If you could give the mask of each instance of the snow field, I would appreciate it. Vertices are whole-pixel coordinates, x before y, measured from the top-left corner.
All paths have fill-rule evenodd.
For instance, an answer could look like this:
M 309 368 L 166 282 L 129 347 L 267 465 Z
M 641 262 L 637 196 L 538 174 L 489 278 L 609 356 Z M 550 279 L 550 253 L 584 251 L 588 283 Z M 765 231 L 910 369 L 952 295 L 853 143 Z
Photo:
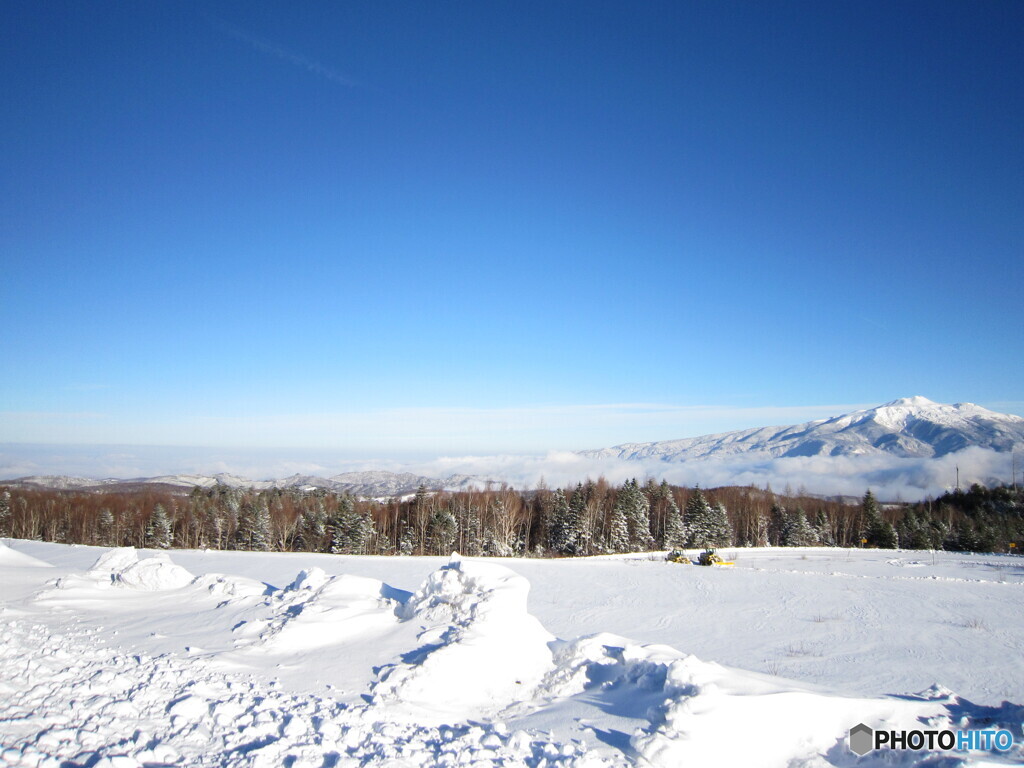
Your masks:
M 858 759 L 846 748 L 846 731 L 857 722 L 885 728 L 1007 728 L 1020 738 L 1024 707 L 1009 700 L 995 707 L 973 703 L 935 685 L 916 695 L 888 687 L 867 694 L 723 666 L 676 649 L 714 640 L 720 655 L 735 654 L 773 628 L 771 612 L 819 610 L 823 621 L 790 622 L 794 646 L 809 632 L 850 633 L 878 667 L 887 638 L 870 648 L 824 587 L 862 596 L 848 617 L 870 633 L 886 626 L 886 615 L 861 605 L 900 599 L 906 589 L 937 599 L 919 613 L 903 610 L 905 634 L 916 635 L 925 652 L 936 608 L 979 617 L 979 626 L 950 625 L 964 658 L 960 676 L 1013 675 L 1022 665 L 1005 607 L 1021 596 L 1016 560 L 958 555 L 939 564 L 922 553 L 859 556 L 845 561 L 825 550 L 744 552 L 735 569 L 704 569 L 656 562 L 648 557 L 555 561 L 434 560 L 195 553 L 153 553 L 12 541 L 21 551 L 0 546 L 0 765 L 11 766 L 594 766 L 674 766 L 701 761 L 750 766 L 1009 765 L 1024 760 L 1019 741 L 1010 753 L 879 752 Z M 563 625 L 620 621 L 650 638 L 652 626 L 675 631 L 673 644 L 642 643 L 608 631 L 557 639 L 529 610 L 530 581 L 543 586 L 532 601 Z M 394 588 L 375 575 L 407 575 L 426 570 L 415 592 Z M 734 621 L 727 613 L 740 598 L 759 607 L 755 622 Z M 862 662 L 824 656 L 815 663 L 840 666 L 851 680 Z M 891 678 L 907 660 L 898 654 L 873 671 Z M 246 576 L 209 572 L 207 568 L 244 565 Z M 277 588 L 254 576 L 265 573 L 286 586 Z M 677 627 L 665 620 L 673 610 L 686 621 Z M 673 587 L 667 596 L 653 594 L 656 584 Z M 298 575 L 279 577 L 300 562 Z

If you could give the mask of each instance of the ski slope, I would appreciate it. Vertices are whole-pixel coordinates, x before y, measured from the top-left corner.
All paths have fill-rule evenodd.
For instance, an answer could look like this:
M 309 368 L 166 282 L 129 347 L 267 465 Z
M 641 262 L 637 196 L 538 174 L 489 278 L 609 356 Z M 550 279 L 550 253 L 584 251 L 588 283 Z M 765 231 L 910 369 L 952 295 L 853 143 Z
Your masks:
M 340 766 L 377 765 L 672 766 L 701 761 L 750 766 L 828 765 L 1005 764 L 1021 763 L 1024 663 L 1024 559 L 1006 556 L 872 550 L 762 549 L 725 551 L 734 568 L 683 567 L 646 555 L 560 560 L 396 558 L 188 551 L 153 552 L 7 540 L 0 553 L 0 764 L 12 766 Z M 860 759 L 847 748 L 847 730 L 860 722 L 884 728 L 1006 728 L 1017 738 L 1010 752 L 873 752 Z

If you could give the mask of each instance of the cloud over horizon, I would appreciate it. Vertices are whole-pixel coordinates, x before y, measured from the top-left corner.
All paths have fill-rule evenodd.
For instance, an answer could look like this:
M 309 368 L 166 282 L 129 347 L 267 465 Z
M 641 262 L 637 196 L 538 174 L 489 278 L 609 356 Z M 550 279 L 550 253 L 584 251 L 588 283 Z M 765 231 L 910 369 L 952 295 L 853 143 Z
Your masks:
M 683 462 L 590 458 L 568 451 L 554 451 L 539 455 L 516 454 L 449 456 L 406 462 L 293 453 L 285 458 L 267 451 L 253 450 L 220 451 L 154 447 L 24 446 L 4 445 L 0 447 L 0 479 L 54 474 L 102 478 L 132 478 L 179 474 L 231 474 L 254 480 L 280 479 L 296 474 L 329 477 L 343 472 L 377 470 L 412 473 L 442 479 L 457 473 L 507 483 L 519 489 L 531 489 L 542 481 L 550 487 L 566 486 L 601 477 L 617 485 L 630 478 L 666 480 L 672 484 L 711 487 L 730 485 L 801 489 L 811 494 L 861 496 L 869 487 L 882 499 L 913 501 L 954 489 L 958 475 L 961 487 L 1012 481 L 1012 454 L 973 447 L 938 458 L 903 458 L 886 455 L 771 458 L 766 456 Z

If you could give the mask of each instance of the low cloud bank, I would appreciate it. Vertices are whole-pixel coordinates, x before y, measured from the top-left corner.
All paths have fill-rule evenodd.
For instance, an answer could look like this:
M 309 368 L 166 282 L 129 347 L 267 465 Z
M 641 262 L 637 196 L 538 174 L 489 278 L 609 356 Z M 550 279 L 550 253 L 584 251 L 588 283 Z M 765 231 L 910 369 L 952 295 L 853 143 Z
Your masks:
M 634 477 L 664 479 L 673 484 L 709 487 L 728 485 L 770 486 L 779 492 L 787 486 L 816 494 L 861 496 L 868 487 L 881 497 L 911 501 L 937 495 L 956 487 L 958 469 L 960 486 L 965 488 L 974 482 L 989 484 L 1011 481 L 1011 455 L 980 448 L 970 448 L 939 458 L 902 458 L 884 455 L 847 457 L 752 458 L 675 463 L 656 460 L 592 459 L 572 453 L 550 453 L 544 456 L 506 456 L 446 457 L 411 467 L 420 474 L 443 477 L 455 473 L 505 480 L 518 488 L 533 488 L 542 480 L 551 487 L 573 484 L 587 478 L 603 477 L 617 484 Z
M 70 475 L 100 479 L 113 477 L 124 479 L 175 474 L 203 474 L 229 473 L 254 480 L 279 479 L 298 473 L 326 477 L 349 471 L 382 470 L 413 473 L 442 479 L 457 473 L 508 483 L 519 489 L 535 488 L 542 480 L 550 487 L 569 486 L 589 478 L 603 477 L 616 485 L 632 477 L 664 479 L 674 484 L 709 487 L 728 485 L 770 486 L 777 491 L 803 489 L 812 494 L 861 496 L 868 487 L 883 499 L 914 501 L 955 488 L 959 469 L 959 484 L 1012 482 L 1012 455 L 974 447 L 940 458 L 902 458 L 887 456 L 769 458 L 764 456 L 678 463 L 655 460 L 594 459 L 569 452 L 550 452 L 544 455 L 512 455 L 451 456 L 422 460 L 366 459 L 289 451 L 287 456 L 269 451 L 91 446 L 26 446 L 0 445 L 0 480 L 32 475 Z

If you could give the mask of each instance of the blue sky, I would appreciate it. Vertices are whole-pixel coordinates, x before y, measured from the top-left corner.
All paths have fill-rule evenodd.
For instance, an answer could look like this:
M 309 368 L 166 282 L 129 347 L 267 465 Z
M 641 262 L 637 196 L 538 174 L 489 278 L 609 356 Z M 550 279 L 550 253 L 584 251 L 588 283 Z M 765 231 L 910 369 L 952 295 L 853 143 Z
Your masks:
M 14 1 L 3 3 L 0 259 L 0 442 L 306 448 L 372 457 L 582 448 L 815 418 L 915 394 L 1023 414 L 1024 238 L 1024 5 L 1015 2 L 701 3 L 560 2 L 412 3 L 161 2 L 106 4 Z

